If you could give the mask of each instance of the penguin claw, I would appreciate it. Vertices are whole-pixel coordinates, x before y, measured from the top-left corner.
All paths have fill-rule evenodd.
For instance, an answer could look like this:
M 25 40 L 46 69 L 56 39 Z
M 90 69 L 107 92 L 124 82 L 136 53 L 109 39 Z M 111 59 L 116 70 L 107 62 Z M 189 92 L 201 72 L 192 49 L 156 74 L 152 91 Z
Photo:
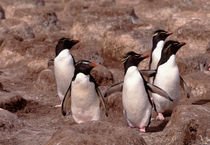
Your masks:
M 140 133 L 141 132 L 145 133 L 146 132 L 146 128 L 144 127 L 140 127 L 139 131 L 140 129 Z
M 158 113 L 157 118 L 156 116 L 156 120 L 161 120 L 161 121 L 165 119 L 162 113 Z
M 63 104 L 59 104 L 54 106 L 56 108 L 60 108 L 62 105 Z

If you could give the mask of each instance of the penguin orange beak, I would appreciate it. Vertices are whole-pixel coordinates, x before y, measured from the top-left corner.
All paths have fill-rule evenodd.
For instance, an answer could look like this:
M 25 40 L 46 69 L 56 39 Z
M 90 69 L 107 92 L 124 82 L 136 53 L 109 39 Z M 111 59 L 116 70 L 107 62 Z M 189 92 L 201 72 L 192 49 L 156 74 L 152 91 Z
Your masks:
M 75 44 L 81 41 L 79 40 L 73 40 Z
M 141 58 L 143 58 L 144 59 L 149 57 L 151 55 L 149 53 L 146 53 L 142 54 Z
M 92 67 L 96 67 L 98 64 L 95 62 L 94 62 L 89 65 Z
M 183 42 L 179 42 L 181 43 L 178 45 L 183 46 L 187 43 Z
M 168 36 L 173 34 L 173 32 L 168 32 L 167 34 Z

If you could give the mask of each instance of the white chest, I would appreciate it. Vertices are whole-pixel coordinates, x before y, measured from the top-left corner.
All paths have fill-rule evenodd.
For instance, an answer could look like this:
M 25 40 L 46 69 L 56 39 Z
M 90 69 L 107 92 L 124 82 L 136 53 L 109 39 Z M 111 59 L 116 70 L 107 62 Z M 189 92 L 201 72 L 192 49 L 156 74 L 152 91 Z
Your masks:
M 161 57 L 162 50 L 164 45 L 164 41 L 162 40 L 158 42 L 156 47 L 152 53 L 152 59 L 151 68 L 149 69 L 156 69 L 156 68 Z
M 73 59 L 71 55 L 72 54 L 70 54 L 68 49 L 64 49 L 66 50 L 61 51 L 57 57 L 56 57 L 54 61 L 55 71 L 68 72 L 69 70 L 69 68 L 74 68 L 74 64 Z
M 65 49 L 66 50 L 61 51 L 57 57 L 55 58 L 54 63 L 54 68 L 55 76 L 57 87 L 58 95 L 60 98 L 62 100 L 71 82 L 72 78 L 74 74 L 74 70 L 75 70 L 73 59 L 70 53 L 69 54 L 69 50 Z
M 128 69 L 124 78 L 123 91 L 123 104 L 125 109 L 137 110 L 140 109 L 140 104 L 144 104 L 144 103 L 149 101 L 148 98 L 147 92 L 146 92 L 143 79 L 138 70 L 137 67 L 131 66 L 133 67 L 128 68 Z

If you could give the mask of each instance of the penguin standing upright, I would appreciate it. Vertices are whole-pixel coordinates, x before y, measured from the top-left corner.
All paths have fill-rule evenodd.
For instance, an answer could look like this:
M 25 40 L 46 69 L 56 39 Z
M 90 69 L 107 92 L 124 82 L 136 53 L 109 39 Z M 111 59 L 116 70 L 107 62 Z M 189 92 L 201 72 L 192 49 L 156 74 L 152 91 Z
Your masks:
M 71 40 L 67 38 L 61 38 L 58 42 L 58 43 L 55 50 L 56 56 L 54 60 L 54 69 L 56 82 L 57 88 L 57 92 L 61 102 L 61 104 L 54 106 L 57 107 L 61 107 L 63 99 L 68 88 L 71 82 L 72 78 L 74 74 L 75 67 L 74 66 L 75 62 L 73 56 L 71 55 L 69 50 L 76 44 L 80 41 L 78 40 Z
M 152 103 L 149 96 L 148 91 L 149 90 L 153 92 L 157 92 L 161 93 L 167 97 L 170 98 L 167 93 L 166 93 L 162 90 L 146 82 L 137 67 L 140 62 L 146 58 L 150 56 L 148 55 L 144 55 L 138 54 L 132 51 L 129 51 L 124 58 L 124 68 L 125 72 L 124 79 L 122 94 L 123 112 L 125 119 L 130 127 L 138 127 L 142 133 L 146 131 L 146 127 L 149 125 L 151 116 L 152 108 Z
M 166 111 L 172 111 L 175 106 L 179 103 L 180 93 L 180 76 L 178 67 L 176 63 L 176 54 L 179 49 L 186 44 L 183 42 L 181 43 L 177 41 L 167 41 L 164 46 L 163 50 L 162 51 L 161 58 L 159 62 L 157 67 L 157 71 L 154 80 L 154 85 L 155 85 L 161 88 L 167 92 L 171 97 L 173 100 L 173 102 L 169 101 L 161 96 L 161 95 L 153 93 L 152 95 L 153 97 L 156 110 L 158 113 L 157 119 L 162 120 L 164 120 L 164 117 L 162 113 Z
M 165 40 L 169 35 L 173 34 L 173 33 L 165 31 L 166 30 L 158 30 L 154 32 L 153 37 L 153 44 L 151 52 L 150 60 L 149 65 L 149 70 L 156 70 L 158 63 L 161 57 L 161 53 L 164 45 L 165 44 Z M 153 77 L 150 77 L 150 83 L 153 83 Z
M 104 99 L 94 79 L 91 75 L 90 72 L 97 64 L 85 60 L 81 60 L 75 64 L 75 70 L 74 75 L 72 79 L 72 81 L 68 89 L 62 104 L 62 113 L 64 116 L 71 110 L 72 115 L 75 122 L 79 123 L 83 123 L 88 121 L 99 120 L 100 120 L 100 101 L 99 97 L 100 95 L 103 106 L 104 106 L 106 115 L 108 116 Z

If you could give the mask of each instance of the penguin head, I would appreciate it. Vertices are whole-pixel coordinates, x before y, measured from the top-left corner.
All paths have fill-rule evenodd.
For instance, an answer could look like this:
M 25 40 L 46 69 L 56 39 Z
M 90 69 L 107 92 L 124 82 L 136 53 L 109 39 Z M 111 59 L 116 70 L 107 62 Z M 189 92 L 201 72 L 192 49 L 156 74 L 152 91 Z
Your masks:
M 153 35 L 153 43 L 156 43 L 156 45 L 159 41 L 163 40 L 164 42 L 165 40 L 169 35 L 174 34 L 172 32 L 168 32 L 164 30 L 158 30 L 154 32 Z
M 70 50 L 73 46 L 79 42 L 79 40 L 71 40 L 68 38 L 61 38 L 60 40 L 59 38 L 58 44 L 56 46 L 56 57 L 62 50 L 66 49 L 69 49 Z
M 170 40 L 166 42 L 163 48 L 163 52 L 162 50 L 163 55 L 167 55 L 170 56 L 174 54 L 175 55 L 180 48 L 187 43 L 183 42 L 180 42 L 176 41 Z
M 84 75 L 89 75 L 91 70 L 98 65 L 97 64 L 96 62 L 92 62 L 85 60 L 81 60 L 79 61 L 75 64 L 75 72 L 76 74 L 81 72 L 82 73 L 86 74 Z
M 132 51 L 131 51 L 127 53 L 123 58 L 124 67 L 125 73 L 129 67 L 132 66 L 138 66 L 139 63 L 146 58 L 150 56 L 147 54 L 139 54 Z
M 172 55 L 176 55 L 177 52 L 182 46 L 186 44 L 185 42 L 181 42 L 170 40 L 166 42 L 163 48 L 160 61 L 159 60 L 158 66 L 166 62 L 167 62 L 167 61 Z

